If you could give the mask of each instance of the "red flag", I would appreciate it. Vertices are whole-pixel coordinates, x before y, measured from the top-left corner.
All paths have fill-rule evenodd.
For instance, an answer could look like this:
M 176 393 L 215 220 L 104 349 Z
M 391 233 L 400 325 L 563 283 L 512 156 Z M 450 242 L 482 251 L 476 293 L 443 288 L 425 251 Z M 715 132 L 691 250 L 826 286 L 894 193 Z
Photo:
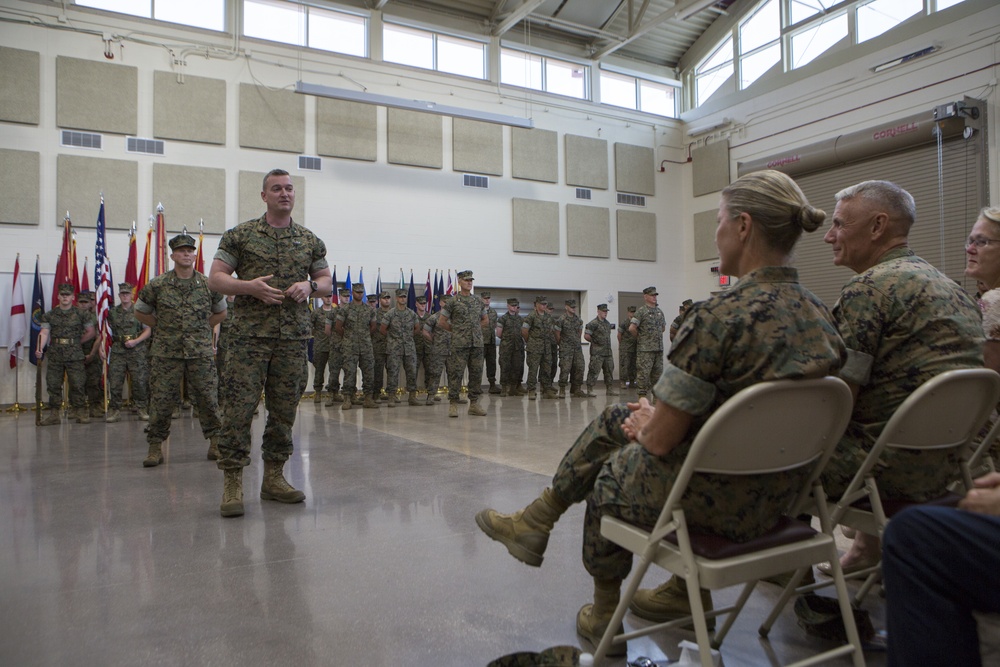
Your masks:
M 23 345 L 23 338 L 27 331 L 27 320 L 20 275 L 19 258 L 19 253 L 15 260 L 8 336 L 9 362 L 11 370 L 16 368 L 21 349 Z
M 448 279 L 445 294 L 450 296 L 454 294 L 454 289 L 451 276 L 450 269 L 448 271 Z
M 90 291 L 87 265 L 88 263 L 88 258 L 85 256 L 85 260 L 81 274 L 82 276 L 80 282 L 80 291 Z
M 58 304 L 58 293 L 59 285 L 64 283 L 75 284 L 71 276 L 71 257 L 73 245 L 72 236 L 72 224 L 68 212 L 64 221 L 64 227 L 62 247 L 57 263 L 54 279 L 52 299 L 52 304 Z
M 152 221 L 146 234 L 147 235 L 144 256 L 141 271 L 139 272 L 135 286 L 135 296 L 137 297 L 142 288 L 149 280 L 150 259 L 153 240 L 152 238 L 153 230 Z
M 137 257 L 137 249 L 135 224 L 133 221 L 133 227 L 129 234 L 129 247 L 127 261 L 125 271 L 125 281 L 136 287 L 138 282 Z
M 161 203 L 157 206 L 156 227 L 156 252 L 155 273 L 154 277 L 166 272 L 168 269 L 167 256 L 168 258 L 165 219 L 163 213 L 164 209 Z
M 69 273 L 74 289 L 74 293 L 77 294 L 81 291 L 81 286 L 79 274 L 79 267 L 77 253 L 76 233 L 72 234 L 72 246 L 71 263 L 69 269 Z
M 194 267 L 197 272 L 205 274 L 203 252 L 204 235 L 200 230 L 199 235 L 197 251 Z

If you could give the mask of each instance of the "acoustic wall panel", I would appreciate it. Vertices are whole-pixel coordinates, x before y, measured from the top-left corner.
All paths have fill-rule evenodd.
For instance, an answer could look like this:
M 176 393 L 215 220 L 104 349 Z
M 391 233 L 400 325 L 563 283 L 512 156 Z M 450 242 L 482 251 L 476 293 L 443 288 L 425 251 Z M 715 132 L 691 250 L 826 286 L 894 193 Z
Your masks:
M 196 167 L 153 163 L 153 207 L 162 202 L 168 231 L 172 234 L 180 233 L 185 225 L 189 233 L 196 234 L 199 230 L 199 220 L 203 220 L 205 233 L 220 234 L 226 230 L 225 179 L 225 170 L 220 168 Z
M 110 229 L 129 229 L 138 216 L 138 163 L 131 160 L 116 160 L 63 154 L 57 156 L 56 212 L 60 220 L 69 212 L 74 226 L 82 228 L 95 228 L 100 206 L 100 194 L 104 194 L 106 227 Z
M 453 117 L 453 171 L 503 176 L 503 126 L 496 124 Z
M 714 142 L 692 151 L 693 195 L 697 196 L 719 192 L 730 184 L 730 174 L 729 141 L 725 140 Z
M 599 207 L 568 204 L 566 209 L 567 219 L 567 247 L 568 255 L 576 256 L 610 258 L 610 209 Z
M 656 218 L 654 213 L 620 210 L 617 213 L 617 235 L 618 259 L 649 261 L 656 261 Z
M 693 220 L 693 225 L 695 252 L 695 260 L 700 261 L 717 259 L 719 256 L 717 247 L 715 243 L 715 232 L 717 225 L 718 208 L 713 210 L 696 213 Z
M 559 205 L 555 202 L 515 198 L 512 201 L 513 225 L 513 251 L 518 252 L 559 255 Z
M 443 118 L 437 115 L 392 108 L 387 108 L 387 157 L 388 163 L 439 169 L 443 167 Z
M 136 67 L 58 56 L 56 60 L 56 122 L 59 127 L 89 131 L 128 135 L 135 135 L 137 131 L 138 76 Z
M 512 176 L 516 178 L 554 183 L 558 182 L 557 132 L 546 130 L 511 127 L 512 149 Z
M 239 132 L 240 147 L 280 151 L 301 154 L 305 149 L 305 110 L 306 96 L 299 95 L 289 90 L 269 90 L 260 86 L 245 83 L 240 85 Z
M 355 102 L 317 97 L 317 154 L 325 156 L 370 161 L 375 161 L 377 157 L 377 106 Z
M 0 223 L 38 225 L 40 216 L 40 154 L 36 152 L 0 149 L 0 180 L 7 195 L 0 198 Z M 11 195 L 18 192 L 17 196 Z
M 655 192 L 654 169 L 654 153 L 652 148 L 621 143 L 615 143 L 615 152 L 616 186 L 617 191 L 621 192 L 653 196 Z
M 608 149 L 606 140 L 573 135 L 565 135 L 566 181 L 567 185 L 608 190 L 609 178 L 608 174 L 609 168 Z
M 266 172 L 240 171 L 238 187 L 238 223 L 259 218 L 267 211 L 261 196 L 263 182 Z M 302 217 L 305 210 L 306 182 L 304 177 L 292 174 L 291 178 L 296 197 L 293 213 L 293 221 L 297 224 L 308 226 L 308 222 Z
M 40 55 L 36 52 L 0 46 L 0 121 L 37 125 L 40 121 Z
M 180 83 L 176 74 L 164 71 L 154 71 L 153 133 L 156 138 L 222 145 L 226 143 L 226 121 L 227 117 L 226 84 L 224 80 L 185 75 Z

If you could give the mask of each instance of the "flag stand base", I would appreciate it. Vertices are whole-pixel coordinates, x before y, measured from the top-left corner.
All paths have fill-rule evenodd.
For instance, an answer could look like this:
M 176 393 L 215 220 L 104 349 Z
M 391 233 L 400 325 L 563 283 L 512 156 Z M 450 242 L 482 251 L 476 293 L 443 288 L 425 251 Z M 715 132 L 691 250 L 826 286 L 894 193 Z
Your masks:
M 29 409 L 23 406 L 16 402 L 14 404 L 6 409 L 5 412 L 12 412 L 16 413 L 26 411 Z

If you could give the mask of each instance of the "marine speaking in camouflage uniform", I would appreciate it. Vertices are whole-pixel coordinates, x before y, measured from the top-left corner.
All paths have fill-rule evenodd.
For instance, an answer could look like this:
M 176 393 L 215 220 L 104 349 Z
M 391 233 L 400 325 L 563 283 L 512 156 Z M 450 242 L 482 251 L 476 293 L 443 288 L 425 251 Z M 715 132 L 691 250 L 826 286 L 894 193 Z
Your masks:
M 337 331 L 335 324 L 337 311 L 350 303 L 351 291 L 345 288 L 340 288 L 338 307 L 328 314 L 326 325 L 326 331 L 330 339 L 330 353 L 329 366 L 331 375 L 328 384 L 329 397 L 325 405 L 330 406 L 342 402 L 341 389 L 341 375 L 344 363 L 343 334 Z
M 519 300 L 515 298 L 507 298 L 507 312 L 498 318 L 496 334 L 500 341 L 499 349 L 501 396 L 520 396 L 524 394 L 521 384 L 524 372 L 525 354 L 525 342 L 521 332 L 523 319 L 519 314 Z
M 329 320 L 333 317 L 333 308 L 331 302 L 331 295 L 323 295 L 322 300 L 322 307 L 313 310 L 310 316 L 313 344 L 313 357 L 314 375 L 313 379 L 314 399 L 315 404 L 322 402 L 322 396 L 326 375 L 327 368 L 330 364 L 332 342 L 329 333 L 327 332 Z M 331 382 L 335 371 L 331 366 Z
M 371 336 L 375 329 L 376 313 L 363 301 L 364 293 L 364 285 L 356 282 L 352 287 L 353 300 L 348 304 L 337 309 L 335 320 L 335 330 L 342 335 L 343 366 L 344 376 L 342 391 L 342 410 L 349 410 L 356 399 L 357 386 L 357 374 L 360 366 L 365 408 L 376 408 L 373 371 L 374 362 Z
M 487 308 L 487 315 L 488 321 L 482 328 L 484 362 L 485 360 L 486 379 L 489 384 L 488 394 L 499 394 L 501 390 L 497 385 L 497 357 L 496 332 L 498 317 L 491 305 L 491 292 L 484 290 L 477 294 L 483 301 Z
M 417 362 L 417 374 L 423 369 L 423 389 L 428 390 L 430 386 L 430 374 L 432 358 L 432 346 L 426 339 L 424 335 L 424 326 L 432 313 L 427 307 L 427 295 L 416 296 L 418 329 L 413 336 Z
M 441 400 L 438 395 L 442 374 L 450 362 L 451 354 L 451 345 L 452 335 L 450 331 L 439 325 L 441 317 L 441 310 L 429 316 L 423 326 L 423 334 L 431 350 L 431 359 L 428 372 L 426 405 L 430 405 Z M 442 308 L 451 302 L 452 297 L 448 296 L 441 299 Z
M 373 387 L 376 400 L 384 400 L 382 393 L 385 386 L 385 375 L 387 367 L 387 336 L 382 331 L 382 326 L 391 309 L 391 297 L 388 291 L 382 291 L 378 296 L 377 306 L 375 310 L 376 317 L 374 330 L 371 336 L 373 351 L 374 383 Z
M 420 327 L 416 313 L 407 307 L 407 289 L 396 289 L 396 305 L 386 317 L 382 325 L 387 341 L 387 379 L 388 407 L 393 408 L 400 400 L 397 394 L 401 366 L 406 375 L 406 387 L 408 394 L 408 404 L 412 406 L 419 405 L 416 396 L 416 349 L 412 338 Z
M 629 329 L 637 338 L 636 374 L 638 397 L 645 396 L 662 372 L 663 366 L 663 334 L 666 328 L 665 317 L 662 311 L 657 305 L 657 292 L 655 287 L 650 286 L 643 290 L 644 305 L 639 308 L 631 320 Z
M 130 396 L 132 403 L 139 415 L 140 420 L 148 420 L 147 404 L 148 399 L 149 367 L 147 361 L 146 341 L 150 336 L 152 330 L 137 320 L 134 308 L 134 285 L 124 282 L 119 285 L 119 295 L 120 303 L 109 311 L 108 317 L 112 338 L 108 375 L 109 395 L 109 406 L 105 421 L 109 423 L 119 422 L 121 418 L 122 396 L 126 373 L 131 377 Z M 98 346 L 103 357 L 104 345 Z
M 267 416 L 262 445 L 264 469 L 260 498 L 288 503 L 303 502 L 305 494 L 290 486 L 283 476 L 283 465 L 293 452 L 292 432 L 298 403 L 307 381 L 307 343 L 310 333 L 308 299 L 331 293 L 331 281 L 323 240 L 291 219 L 296 195 L 289 173 L 275 168 L 264 177 L 261 197 L 268 210 L 258 219 L 247 221 L 223 233 L 208 280 L 215 290 L 236 295 L 236 313 L 233 325 L 225 387 L 225 404 L 218 465 L 224 472 L 223 499 L 219 510 L 223 516 L 243 515 L 242 470 L 250 462 L 252 417 L 264 390 Z
M 603 372 L 607 396 L 616 396 L 619 392 L 615 389 L 613 377 L 614 367 L 613 354 L 611 346 L 611 338 L 612 324 L 607 321 L 608 305 L 602 303 L 597 306 L 597 316 L 586 325 L 584 337 L 590 344 L 590 357 L 587 378 L 587 394 L 593 396 L 593 389 L 599 374 Z
M 552 389 L 551 378 L 551 367 L 552 361 L 550 348 L 548 343 L 553 324 L 548 314 L 547 301 L 544 296 L 537 296 L 534 303 L 534 310 L 525 317 L 522 324 L 522 337 L 526 344 L 527 373 L 526 389 L 530 400 L 536 400 L 535 388 L 537 384 L 541 384 L 544 398 L 557 398 L 557 393 Z
M 924 382 L 948 370 L 983 367 L 984 335 L 976 302 L 961 286 L 908 248 L 908 234 L 917 219 L 914 200 L 908 192 L 888 181 L 865 181 L 838 193 L 833 223 L 824 240 L 833 246 L 834 264 L 850 268 L 858 273 L 845 285 L 832 314 L 848 349 L 848 360 L 840 375 L 857 392 L 851 421 L 822 477 L 826 492 L 833 495 L 842 493 L 896 408 Z M 958 463 L 952 451 L 923 450 L 916 452 L 887 448 L 873 473 L 882 497 L 922 502 L 945 495 L 947 485 L 958 476 Z M 878 562 L 880 555 L 878 540 L 859 533 L 851 550 L 841 558 L 841 564 L 852 568 L 860 562 Z
M 104 393 L 102 385 L 102 379 L 104 367 L 100 357 L 99 334 L 92 339 L 81 344 L 84 354 L 84 366 L 86 379 L 85 388 L 90 418 L 104 417 Z M 77 293 L 77 307 L 85 313 L 96 330 L 97 322 L 95 303 L 93 291 L 85 290 Z
M 90 419 L 85 403 L 85 378 L 83 345 L 95 337 L 95 327 L 90 317 L 73 305 L 74 292 L 72 284 L 64 283 L 58 287 L 58 305 L 41 316 L 39 334 L 36 347 L 36 359 L 41 360 L 44 356 L 48 361 L 46 372 L 46 386 L 49 398 L 49 414 L 40 421 L 40 425 L 59 425 L 64 373 L 69 383 L 69 402 L 77 423 L 89 423 Z
M 555 337 L 559 350 L 560 364 L 559 387 L 559 397 L 564 397 L 567 384 L 569 382 L 571 395 L 575 397 L 584 397 L 588 395 L 581 390 L 584 376 L 584 360 L 581 339 L 583 327 L 583 321 L 576 313 L 577 303 L 575 299 L 567 299 L 565 303 L 565 312 L 555 323 Z
M 637 337 L 630 330 L 631 320 L 636 310 L 636 306 L 628 306 L 626 317 L 619 325 L 618 333 L 619 351 L 620 379 L 625 387 L 634 386 L 636 374 L 635 364 L 636 360 L 636 347 Z
M 206 277 L 194 269 L 196 242 L 192 235 L 180 234 L 169 241 L 174 268 L 154 278 L 141 289 L 134 309 L 136 319 L 153 330 L 151 349 L 149 423 L 147 431 L 148 454 L 143 463 L 143 467 L 154 467 L 163 462 L 162 443 L 169 437 L 171 416 L 180 399 L 179 387 L 183 379 L 194 400 L 203 436 L 210 441 L 208 460 L 215 460 L 219 456 L 217 446 L 221 425 L 219 417 L 217 374 L 214 361 L 213 328 L 227 316 L 227 306 L 224 295 L 210 290 Z
M 588 500 L 584 528 L 583 561 L 594 580 L 594 603 L 583 606 L 577 617 L 577 632 L 596 644 L 605 630 L 619 601 L 621 584 L 632 566 L 632 554 L 600 534 L 601 517 L 612 516 L 636 525 L 654 525 L 693 439 L 707 419 L 735 393 L 756 383 L 780 379 L 817 378 L 838 372 L 847 352 L 822 302 L 798 283 L 797 271 L 788 264 L 801 230 L 816 230 L 826 215 L 810 206 L 792 180 L 773 170 L 743 176 L 723 191 L 716 236 L 723 272 L 741 277 L 734 288 L 697 305 L 686 319 L 669 354 L 668 364 L 654 389 L 658 402 L 655 407 L 642 398 L 634 414 L 623 404 L 611 405 L 583 431 L 561 462 L 551 484 L 529 507 L 510 516 L 485 509 L 475 517 L 482 530 L 508 547 L 512 555 L 534 566 L 541 564 L 551 526 L 572 503 Z M 804 480 L 800 470 L 737 478 L 695 472 L 682 502 L 690 528 L 744 542 L 773 528 Z M 637 593 L 632 609 L 642 617 L 678 618 L 691 613 L 686 590 L 676 577 L 656 591 Z M 703 590 L 706 611 L 711 609 L 711 595 Z M 624 656 L 625 645 L 612 648 Z
M 483 369 L 483 348 L 482 327 L 484 322 L 488 322 L 487 307 L 481 299 L 471 293 L 474 280 L 472 271 L 466 270 L 457 273 L 459 292 L 453 296 L 450 302 L 442 308 L 438 326 L 448 330 L 452 333 L 451 342 L 451 355 L 447 367 L 448 373 L 449 417 L 457 417 L 457 408 L 463 375 L 468 369 L 468 397 L 469 403 L 468 414 L 475 416 L 486 416 L 486 411 L 479 402 Z

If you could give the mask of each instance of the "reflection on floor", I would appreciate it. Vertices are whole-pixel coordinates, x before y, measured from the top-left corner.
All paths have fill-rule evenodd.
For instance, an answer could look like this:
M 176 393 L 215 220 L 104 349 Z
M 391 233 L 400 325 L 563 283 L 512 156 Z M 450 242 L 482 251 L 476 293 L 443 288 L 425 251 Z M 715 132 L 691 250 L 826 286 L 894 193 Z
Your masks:
M 162 466 L 144 469 L 144 424 L 130 417 L 120 423 L 35 427 L 33 413 L 0 415 L 0 665 L 392 665 L 445 667 L 482 665 L 503 654 L 560 645 L 582 645 L 573 628 L 576 612 L 592 593 L 591 581 L 580 561 L 583 508 L 576 505 L 556 526 L 542 568 L 525 567 L 479 531 L 472 516 L 483 506 L 511 512 L 533 498 L 546 484 L 564 450 L 608 399 L 600 398 L 549 400 L 484 397 L 489 416 L 447 418 L 447 401 L 431 406 L 345 411 L 303 399 L 295 428 L 296 453 L 285 470 L 291 482 L 308 494 L 305 504 L 288 506 L 259 500 L 259 443 L 265 419 L 254 421 L 254 463 L 245 471 L 246 516 L 233 519 L 219 518 L 222 475 L 205 456 L 207 445 L 190 413 L 175 421 Z M 721 650 L 727 666 L 783 663 L 810 654 L 816 643 L 798 628 L 790 607 L 772 630 L 770 642 L 761 642 L 755 629 L 779 590 L 762 583 Z M 629 659 L 644 655 L 661 662 L 679 657 L 678 643 L 694 633 L 677 631 L 629 642 Z M 873 594 L 864 604 L 882 628 L 882 602 Z M 735 588 L 716 593 L 717 604 L 736 598 Z M 884 665 L 884 654 L 868 653 L 868 665 Z M 651 570 L 646 584 L 660 584 L 664 573 Z M 634 627 L 643 622 L 628 614 L 625 626 Z

